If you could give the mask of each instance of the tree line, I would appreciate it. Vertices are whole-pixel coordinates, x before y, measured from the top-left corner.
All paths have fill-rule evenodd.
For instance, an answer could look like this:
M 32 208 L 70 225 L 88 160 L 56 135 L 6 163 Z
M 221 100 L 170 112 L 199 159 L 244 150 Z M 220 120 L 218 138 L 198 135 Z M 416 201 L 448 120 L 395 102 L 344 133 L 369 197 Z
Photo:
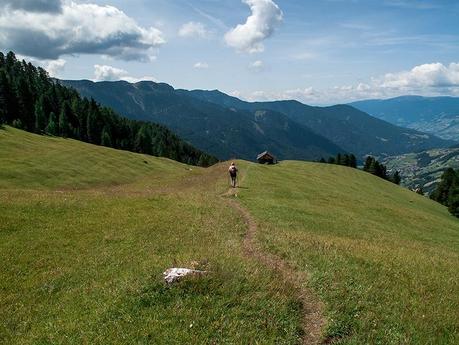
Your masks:
M 92 99 L 82 98 L 76 90 L 64 86 L 49 77 L 48 73 L 43 69 L 25 61 L 18 61 L 14 53 L 10 51 L 6 56 L 0 52 L 0 124 L 7 124 L 31 132 L 76 139 L 93 144 L 168 158 L 192 165 L 208 166 L 217 162 L 216 158 L 197 149 L 182 140 L 165 127 L 154 123 L 127 119 L 119 115 L 109 108 L 100 105 Z
M 455 170 L 451 168 L 449 168 L 442 174 L 441 179 L 436 188 L 430 195 L 430 198 L 448 207 L 449 212 L 455 216 L 459 218 L 459 170 Z
M 381 163 L 371 156 L 367 156 L 363 167 L 363 171 L 367 172 L 391 182 L 399 185 L 401 181 L 401 177 L 399 171 L 394 171 L 391 175 L 387 171 L 387 167 Z M 357 160 L 354 154 L 344 154 L 338 153 L 335 157 L 331 156 L 326 161 L 323 157 L 318 162 L 324 163 L 341 165 L 346 166 L 353 168 L 357 168 Z

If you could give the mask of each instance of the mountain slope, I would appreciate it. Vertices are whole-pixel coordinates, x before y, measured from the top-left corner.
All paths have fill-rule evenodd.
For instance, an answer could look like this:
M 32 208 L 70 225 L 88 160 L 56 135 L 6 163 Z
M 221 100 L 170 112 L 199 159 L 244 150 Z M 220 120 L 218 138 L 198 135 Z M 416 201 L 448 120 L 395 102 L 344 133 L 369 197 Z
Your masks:
M 417 151 L 437 147 L 449 147 L 453 142 L 443 140 L 433 136 L 409 129 L 398 127 L 373 117 L 359 110 L 347 105 L 337 105 L 329 107 L 312 107 L 296 101 L 252 102 L 245 102 L 217 91 L 194 90 L 189 92 L 192 96 L 229 107 L 254 111 L 258 110 L 267 109 L 282 113 L 288 116 L 294 121 L 311 128 L 314 132 L 319 133 L 347 151 L 352 152 L 361 157 L 370 154 L 381 156 Z
M 248 189 L 239 192 L 238 197 L 255 218 L 259 229 L 258 239 L 260 246 L 289 262 L 291 266 L 310 275 L 309 285 L 318 291 L 326 306 L 328 321 L 325 344 L 457 344 L 459 340 L 458 314 L 459 302 L 457 268 L 459 264 L 459 220 L 450 215 L 445 207 L 415 193 L 358 170 L 335 165 L 295 162 L 283 162 L 277 166 L 271 167 L 252 165 L 244 182 Z
M 300 326 L 303 307 L 291 282 L 243 251 L 247 225 L 223 195 L 228 189 L 225 163 L 207 168 L 191 167 L 171 160 L 106 148 L 68 139 L 40 136 L 7 127 L 0 131 L 0 261 L 0 342 L 6 344 L 53 343 L 122 344 L 143 343 L 166 344 L 172 339 L 179 344 L 246 343 L 299 344 L 303 336 Z M 459 340 L 457 321 L 458 307 L 459 223 L 442 205 L 366 173 L 341 166 L 287 161 L 273 167 L 238 161 L 243 184 L 232 201 L 241 203 L 251 214 L 258 227 L 253 240 L 258 249 L 283 258 L 297 274 L 299 286 L 312 288 L 323 301 L 328 322 L 323 343 L 362 344 L 456 344 Z M 198 267 L 209 271 L 208 275 L 191 278 L 170 286 L 163 285 L 162 272 L 172 265 Z
M 444 139 L 459 140 L 459 98 L 449 97 L 432 97 L 410 96 L 403 96 L 395 98 L 383 100 L 367 100 L 351 103 L 351 105 L 374 116 L 394 124 L 418 130 L 435 135 Z
M 433 191 L 438 183 L 443 172 L 448 168 L 459 169 L 459 148 L 446 148 L 442 149 L 433 149 L 417 153 L 412 153 L 387 157 L 383 162 L 388 169 L 400 171 L 402 178 L 402 184 L 407 187 L 413 189 L 418 187 L 422 187 L 423 191 L 429 193 Z
M 227 159 L 235 156 L 251 160 L 255 159 L 256 155 L 265 150 L 270 150 L 281 159 L 315 159 L 342 151 L 342 148 L 304 126 L 298 124 L 285 115 L 274 111 L 251 111 L 231 109 L 186 95 L 175 90 L 169 85 L 150 82 L 141 82 L 134 84 L 121 82 L 61 81 L 63 84 L 73 87 L 86 97 L 92 97 L 103 104 L 111 107 L 130 118 L 153 121 L 166 125 L 194 145 L 221 158 Z
M 171 344 L 210 344 L 245 344 L 249 338 L 257 343 L 296 343 L 301 336 L 299 331 L 300 313 L 293 289 L 255 260 L 247 260 L 243 248 L 244 222 L 234 210 L 226 204 L 220 195 L 226 190 L 226 166 L 218 164 L 208 169 L 184 165 L 172 160 L 101 147 L 70 139 L 41 136 L 7 127 L 0 131 L 0 308 L 0 343 L 12 345 L 33 344 Z M 171 286 L 164 285 L 162 272 L 173 265 L 205 269 L 212 272 L 198 279 L 187 279 Z
M 6 57 L 0 51 L 0 125 L 4 123 L 31 132 L 76 139 L 98 145 L 171 158 L 189 164 L 204 166 L 208 166 L 217 162 L 216 158 L 198 150 L 182 140 L 165 127 L 155 123 L 130 120 L 115 113 L 112 109 L 100 106 L 95 102 L 82 97 L 74 90 L 61 85 L 51 78 L 45 70 L 24 61 L 18 61 L 14 53 L 10 51 Z

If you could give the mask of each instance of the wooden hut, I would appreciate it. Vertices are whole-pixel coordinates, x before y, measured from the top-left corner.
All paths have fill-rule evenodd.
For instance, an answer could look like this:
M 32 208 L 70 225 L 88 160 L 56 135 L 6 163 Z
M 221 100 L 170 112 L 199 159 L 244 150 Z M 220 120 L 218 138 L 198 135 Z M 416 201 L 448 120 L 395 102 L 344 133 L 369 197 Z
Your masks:
M 273 164 L 277 163 L 277 161 L 274 155 L 273 155 L 267 151 L 264 151 L 257 156 L 257 159 L 258 163 L 263 164 Z

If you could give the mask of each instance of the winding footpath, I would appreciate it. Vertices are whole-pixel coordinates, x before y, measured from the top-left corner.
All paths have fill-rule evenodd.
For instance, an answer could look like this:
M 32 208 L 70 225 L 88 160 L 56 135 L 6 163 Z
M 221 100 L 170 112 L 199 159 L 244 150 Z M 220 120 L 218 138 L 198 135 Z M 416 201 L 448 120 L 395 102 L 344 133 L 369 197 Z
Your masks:
M 323 339 L 323 331 L 326 321 L 323 315 L 323 304 L 306 285 L 309 278 L 308 274 L 294 269 L 284 260 L 277 256 L 262 250 L 256 241 L 256 236 L 258 229 L 257 223 L 248 210 L 239 203 L 235 198 L 237 189 L 231 188 L 225 195 L 228 204 L 240 213 L 247 225 L 247 229 L 243 243 L 244 251 L 247 256 L 255 259 L 268 268 L 277 272 L 286 284 L 292 285 L 297 292 L 297 297 L 302 303 L 302 327 L 303 331 L 302 344 L 315 345 L 331 343 L 329 339 Z

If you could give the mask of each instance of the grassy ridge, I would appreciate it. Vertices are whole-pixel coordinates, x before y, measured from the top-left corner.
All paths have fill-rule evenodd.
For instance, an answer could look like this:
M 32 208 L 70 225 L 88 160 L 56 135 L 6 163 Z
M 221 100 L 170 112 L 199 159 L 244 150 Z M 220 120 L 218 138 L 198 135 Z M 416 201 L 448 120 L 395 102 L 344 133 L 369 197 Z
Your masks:
M 246 181 L 248 189 L 240 194 L 243 202 L 260 223 L 259 240 L 266 250 L 274 252 L 288 260 L 295 268 L 313 273 L 311 284 L 327 304 L 328 327 L 327 334 L 341 344 L 457 344 L 459 340 L 459 278 L 456 271 L 459 266 L 459 221 L 448 214 L 446 208 L 414 193 L 357 170 L 339 166 L 310 163 L 286 162 L 272 167 L 251 165 Z
M 298 308 L 291 289 L 283 284 L 270 272 L 244 257 L 242 247 L 245 224 L 237 213 L 222 202 L 219 193 L 225 190 L 225 167 L 219 166 L 208 169 L 193 168 L 171 161 L 98 147 L 70 140 L 43 137 L 11 129 L 0 131 L 0 206 L 0 344 L 130 344 L 134 343 L 173 344 L 233 344 L 244 343 L 295 344 L 300 337 Z M 194 260 L 211 272 L 206 278 L 186 280 L 169 289 L 162 282 L 161 272 L 172 266 L 190 266 Z M 73 190 L 74 185 L 85 189 Z

